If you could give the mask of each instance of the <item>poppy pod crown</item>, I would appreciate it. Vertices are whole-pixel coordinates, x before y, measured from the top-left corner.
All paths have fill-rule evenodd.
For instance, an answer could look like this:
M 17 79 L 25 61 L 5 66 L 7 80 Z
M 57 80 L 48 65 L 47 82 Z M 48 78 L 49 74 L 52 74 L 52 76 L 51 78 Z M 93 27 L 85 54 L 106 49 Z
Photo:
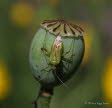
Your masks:
M 59 35 L 63 37 L 74 37 L 83 36 L 84 34 L 84 30 L 80 27 L 74 24 L 67 22 L 69 21 L 61 20 L 45 20 L 41 23 L 41 27 L 47 30 L 51 33 L 57 36 Z

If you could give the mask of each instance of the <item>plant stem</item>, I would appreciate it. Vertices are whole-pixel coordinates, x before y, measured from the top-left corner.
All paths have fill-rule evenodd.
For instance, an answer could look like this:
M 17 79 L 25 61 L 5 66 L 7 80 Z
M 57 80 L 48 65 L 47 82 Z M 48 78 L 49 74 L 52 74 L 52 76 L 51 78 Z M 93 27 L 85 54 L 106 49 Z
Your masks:
M 37 99 L 34 103 L 34 108 L 50 108 L 50 104 L 53 93 L 53 89 L 44 87 L 41 87 L 38 98 Z

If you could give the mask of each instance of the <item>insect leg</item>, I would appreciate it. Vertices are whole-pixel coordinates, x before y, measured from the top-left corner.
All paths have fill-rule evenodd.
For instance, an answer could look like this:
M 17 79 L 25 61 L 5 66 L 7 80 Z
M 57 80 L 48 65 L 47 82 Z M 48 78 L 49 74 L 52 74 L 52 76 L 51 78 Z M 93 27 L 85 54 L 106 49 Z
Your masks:
M 50 55 L 47 49 L 45 48 L 41 48 L 41 52 L 42 50 L 44 54 L 49 57 Z
M 73 47 L 73 42 L 72 42 L 72 44 L 70 48 L 68 51 L 62 54 L 62 56 L 65 56 L 70 53 L 71 50 L 71 48 L 72 50 L 74 49 L 72 48 Z M 73 41 L 73 40 L 72 40 Z
M 74 47 L 73 43 L 75 42 L 72 42 L 72 44 L 69 50 L 70 51 L 65 52 L 62 57 L 62 60 L 69 63 L 72 63 L 73 59 L 73 57 L 76 55 L 72 53 L 74 53 Z M 71 51 L 72 55 L 71 54 L 70 58 L 65 58 L 64 56 L 70 53 L 71 50 L 72 52 Z M 75 39 L 71 40 L 74 41 L 74 40 Z
M 45 49 L 46 44 L 46 40 L 47 30 L 46 32 L 44 40 L 43 47 L 42 49 L 41 47 L 41 50 L 43 53 L 46 63 L 49 64 L 47 60 L 47 57 L 45 56 L 50 56 L 50 52 L 49 54 L 46 48 Z
M 64 58 L 63 56 L 62 61 L 70 63 L 72 63 L 72 60 L 69 58 Z
M 71 46 L 68 52 L 65 52 L 64 56 L 65 55 L 66 55 L 70 53 L 71 55 L 67 57 L 67 58 L 63 56 L 62 57 L 62 61 L 66 63 L 66 67 L 65 65 L 63 65 L 67 72 L 68 71 L 69 71 L 70 64 L 74 63 L 73 62 L 73 57 L 75 56 L 74 51 L 74 44 L 73 46 L 74 42 L 74 40 L 73 38 Z M 71 53 L 72 53 L 73 54 L 71 54 Z M 69 57 L 69 58 L 68 59 L 68 57 Z
M 65 87 L 69 88 L 60 78 L 57 74 L 55 70 L 54 72 L 55 74 L 58 79 Z
M 42 51 L 46 54 L 44 55 L 50 56 L 50 54 L 46 48 L 46 40 L 47 30 L 45 36 L 43 46 L 41 49 L 41 51 Z
M 49 66 L 45 68 L 40 71 L 48 71 L 46 70 L 50 67 Z
M 52 69 L 48 69 L 50 68 L 49 64 L 47 68 L 46 66 L 46 68 L 41 70 L 41 71 L 45 71 L 46 72 L 42 75 L 45 75 L 49 73 Z M 42 78 L 39 80 L 39 81 L 45 78 L 46 76 Z

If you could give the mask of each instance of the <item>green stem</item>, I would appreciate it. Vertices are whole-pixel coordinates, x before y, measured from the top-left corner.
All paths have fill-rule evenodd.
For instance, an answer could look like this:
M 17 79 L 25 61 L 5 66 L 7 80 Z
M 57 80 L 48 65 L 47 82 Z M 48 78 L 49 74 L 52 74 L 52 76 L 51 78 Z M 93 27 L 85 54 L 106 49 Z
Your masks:
M 49 88 L 41 87 L 37 101 L 34 102 L 34 106 L 35 104 L 34 108 L 50 108 L 50 104 L 53 93 L 53 89 L 50 88 L 49 90 Z
M 40 96 L 39 100 L 38 101 L 38 108 L 50 108 L 51 95 L 50 97 L 50 95 L 48 96 Z

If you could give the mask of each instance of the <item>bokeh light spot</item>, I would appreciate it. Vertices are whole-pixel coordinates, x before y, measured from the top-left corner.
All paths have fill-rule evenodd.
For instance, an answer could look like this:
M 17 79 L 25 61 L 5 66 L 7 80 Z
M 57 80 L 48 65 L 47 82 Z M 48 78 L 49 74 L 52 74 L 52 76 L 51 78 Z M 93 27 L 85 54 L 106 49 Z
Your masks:
M 49 5 L 52 7 L 57 7 L 60 1 L 61 0 L 47 0 Z
M 11 88 L 11 77 L 10 77 L 8 69 L 5 63 L 1 61 L 0 62 L 0 100 L 2 100 L 6 98 L 8 98 L 6 97 L 10 94 Z
M 105 69 L 104 70 L 103 81 L 103 85 L 104 93 L 105 97 L 108 102 L 111 102 L 112 105 L 112 57 L 109 57 L 106 62 Z
M 16 3 L 12 4 L 11 8 L 9 12 L 9 15 L 12 23 L 17 26 L 21 27 L 25 27 L 29 26 L 32 22 L 35 14 L 35 10 L 32 5 L 24 2 L 18 2 L 20 3 Z

